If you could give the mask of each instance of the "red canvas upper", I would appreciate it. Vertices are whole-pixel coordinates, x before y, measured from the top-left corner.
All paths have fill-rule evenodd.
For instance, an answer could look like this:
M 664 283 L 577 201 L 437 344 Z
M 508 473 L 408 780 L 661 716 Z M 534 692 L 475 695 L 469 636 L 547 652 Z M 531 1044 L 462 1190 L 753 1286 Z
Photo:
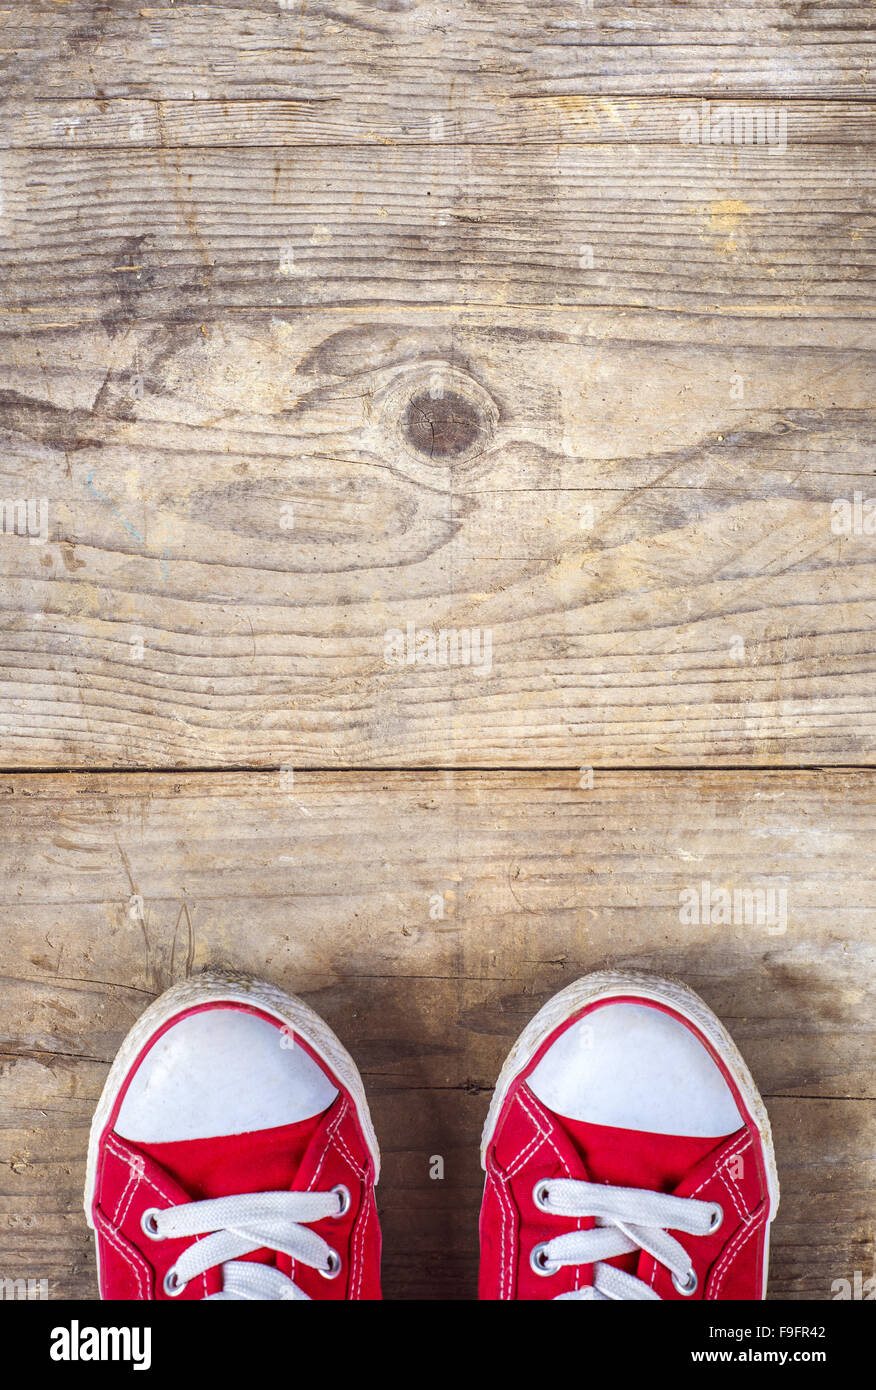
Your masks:
M 101 1139 L 92 1212 L 98 1244 L 101 1295 L 104 1299 L 199 1300 L 222 1289 L 222 1267 L 213 1267 L 172 1297 L 163 1290 L 164 1275 L 195 1238 L 151 1240 L 140 1227 L 144 1212 L 211 1198 L 270 1191 L 327 1191 L 341 1183 L 351 1194 L 347 1213 L 312 1223 L 309 1228 L 325 1239 L 342 1257 L 341 1272 L 333 1279 L 283 1253 L 263 1249 L 240 1258 L 272 1265 L 291 1278 L 304 1293 L 314 1300 L 380 1299 L 380 1233 L 374 1194 L 374 1165 L 359 1125 L 354 1102 L 330 1071 L 340 1094 L 323 1114 L 295 1124 L 243 1134 L 163 1143 L 134 1144 L 112 1130 L 118 1103 Z
M 579 1012 L 554 1032 L 509 1090 L 486 1153 L 486 1181 L 480 1221 L 481 1252 L 480 1298 L 546 1300 L 593 1284 L 593 1265 L 564 1266 L 547 1276 L 536 1274 L 529 1260 L 535 1246 L 572 1231 L 591 1229 L 596 1223 L 592 1217 L 573 1218 L 539 1210 L 532 1194 L 537 1182 L 563 1178 L 659 1192 L 720 1204 L 725 1217 L 714 1235 L 699 1236 L 670 1231 L 688 1253 L 698 1277 L 698 1288 L 689 1297 L 677 1292 L 668 1271 L 644 1250 L 606 1261 L 639 1278 L 665 1300 L 761 1300 L 769 1211 L 768 1188 L 761 1141 L 756 1125 L 749 1119 L 737 1133 L 721 1139 L 663 1135 L 568 1120 L 550 1111 L 526 1084 L 526 1077 L 560 1032 L 582 1016 Z

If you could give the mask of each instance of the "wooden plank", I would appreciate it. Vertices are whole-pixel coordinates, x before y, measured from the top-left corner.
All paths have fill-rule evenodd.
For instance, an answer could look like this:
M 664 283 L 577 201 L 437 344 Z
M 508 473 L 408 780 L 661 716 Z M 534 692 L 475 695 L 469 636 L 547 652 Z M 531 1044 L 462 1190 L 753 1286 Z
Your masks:
M 322 100 L 247 99 L 47 98 L 0 101 L 0 148 L 116 149 L 249 148 L 362 145 L 382 150 L 386 145 L 527 144 L 553 145 L 557 143 L 659 145 L 677 147 L 694 131 L 703 145 L 743 144 L 846 147 L 874 143 L 873 103 L 858 100 L 782 98 L 771 93 L 768 106 L 759 98 L 707 99 L 683 99 L 661 96 L 601 96 L 567 93 L 490 101 L 487 94 L 463 88 L 446 108 L 413 107 L 409 100 L 376 112 L 374 103 L 349 104 Z M 434 85 L 426 88 L 423 103 L 437 94 Z
M 4 612 L 0 720 L 6 766 L 604 766 L 872 762 L 876 741 L 873 693 L 874 543 L 862 520 L 873 468 L 872 330 L 859 321 L 571 311 L 427 310 L 400 316 L 387 311 L 246 315 L 191 324 L 117 319 L 85 330 L 0 337 L 1 497 L 34 499 L 46 498 L 46 545 L 13 533 L 0 536 Z M 849 534 L 836 534 L 835 500 L 849 502 Z M 458 644 L 429 650 L 441 630 Z
M 122 160 L 114 149 L 9 150 L 2 153 L 4 286 L 0 327 L 29 327 L 35 312 L 54 322 L 87 321 L 117 314 L 120 297 L 140 315 L 194 315 L 223 308 L 464 303 L 490 305 L 565 304 L 707 309 L 755 305 L 774 310 L 872 314 L 876 238 L 868 205 L 875 161 L 870 146 L 846 146 L 839 164 L 834 146 L 723 146 L 571 145 L 550 149 L 535 146 L 333 147 L 238 151 L 225 149 L 130 150 Z
M 872 18 L 867 5 L 806 6 L 787 0 L 764 7 L 740 0 L 716 6 L 705 3 L 619 5 L 597 0 L 546 0 L 535 7 L 520 0 L 496 0 L 487 6 L 471 0 L 448 7 L 408 0 L 398 5 L 366 5 L 353 0 L 330 3 L 278 3 L 141 5 L 140 0 L 57 4 L 45 1 L 0 11 L 0 44 L 5 51 L 4 83 L 14 96 L 209 98 L 313 97 L 354 106 L 410 106 L 411 118 L 452 100 L 465 88 L 483 89 L 494 103 L 509 95 L 549 92 L 610 93 L 666 92 L 862 96 L 872 89 Z
M 0 943 L 0 1062 L 4 1132 L 0 1157 L 0 1270 L 8 1275 L 50 1278 L 54 1297 L 94 1296 L 93 1263 L 80 1205 L 87 1127 L 107 1066 L 122 1037 L 150 997 L 193 970 L 219 964 L 258 973 L 304 994 L 348 1042 L 365 1076 L 385 1161 L 380 1194 L 386 1240 L 385 1287 L 390 1297 L 472 1297 L 475 1289 L 478 1135 L 496 1073 L 513 1038 L 549 994 L 583 973 L 609 964 L 678 975 L 700 992 L 732 1030 L 768 1103 L 777 1144 L 783 1196 L 773 1242 L 772 1297 L 829 1299 L 833 1280 L 867 1269 L 872 1143 L 873 910 L 876 779 L 871 773 L 598 773 L 589 789 L 570 774 L 504 773 L 302 774 L 282 787 L 273 774 L 4 776 L 0 782 L 0 891 L 5 927 Z M 786 890 L 786 928 L 680 923 L 681 893 L 705 880 L 719 887 Z M 427 1176 L 434 1153 L 445 1157 L 445 1182 Z

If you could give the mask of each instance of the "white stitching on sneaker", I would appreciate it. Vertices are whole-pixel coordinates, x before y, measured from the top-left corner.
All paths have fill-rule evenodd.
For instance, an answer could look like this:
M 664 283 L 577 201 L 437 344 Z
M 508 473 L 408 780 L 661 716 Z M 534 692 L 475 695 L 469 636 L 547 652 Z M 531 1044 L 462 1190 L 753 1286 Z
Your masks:
M 497 1188 L 500 1193 L 503 1205 L 503 1211 L 507 1210 L 508 1230 L 509 1234 L 507 1260 L 503 1280 L 503 1288 L 505 1301 L 510 1301 L 515 1273 L 514 1258 L 514 1238 L 517 1227 L 516 1216 L 516 1210 L 510 1192 L 509 1179 L 499 1174 Z
M 751 1217 L 748 1223 L 738 1231 L 729 1244 L 711 1274 L 706 1296 L 711 1299 L 717 1299 L 720 1288 L 734 1260 L 751 1235 L 764 1224 L 756 1215 Z
M 342 1155 L 347 1161 L 357 1176 L 361 1179 L 365 1177 L 365 1167 L 358 1165 L 339 1129 L 334 1130 L 333 1139 L 335 1146 Z
M 546 1139 L 557 1156 L 566 1177 L 571 1177 L 571 1171 L 567 1161 L 562 1155 L 550 1137 L 550 1132 L 554 1124 L 553 1119 L 534 1092 L 529 1092 L 531 1100 L 546 1129 Z M 581 1269 L 576 1264 L 574 1275 L 574 1289 L 578 1290 L 581 1286 Z M 575 1223 L 576 1229 L 581 1231 L 583 1222 L 582 1218 L 578 1218 Z M 521 1091 L 520 1098 L 523 1104 Z
M 101 1212 L 96 1211 L 96 1222 L 103 1235 L 122 1257 L 133 1271 L 137 1279 L 138 1290 L 141 1300 L 146 1300 L 143 1282 L 143 1275 L 146 1268 L 144 1261 L 142 1269 L 139 1263 L 142 1259 L 138 1252 L 127 1249 L 120 1234 L 114 1231 L 113 1227 Z
M 106 1143 L 106 1150 L 125 1163 L 133 1170 L 133 1163 L 138 1157 L 122 1149 L 115 1141 L 115 1137 L 112 1133 L 107 1136 Z M 139 1180 L 147 1186 L 160 1198 L 167 1204 L 173 1200 L 169 1195 L 167 1191 L 158 1186 L 145 1172 L 145 1161 L 141 1157 L 139 1161 L 142 1165 L 142 1173 L 138 1168 L 137 1175 Z M 203 1296 L 207 1297 L 207 1283 L 206 1272 L 201 1277 Z M 121 1226 L 121 1221 L 117 1220 L 116 1224 Z M 134 1189 L 131 1194 L 132 1199 L 134 1194 Z

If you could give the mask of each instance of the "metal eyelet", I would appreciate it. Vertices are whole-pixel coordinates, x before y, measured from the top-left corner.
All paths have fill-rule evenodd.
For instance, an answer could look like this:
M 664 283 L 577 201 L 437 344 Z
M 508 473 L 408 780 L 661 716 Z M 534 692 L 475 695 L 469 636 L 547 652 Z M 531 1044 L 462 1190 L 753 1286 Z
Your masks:
M 708 1234 L 714 1233 L 721 1227 L 724 1217 L 724 1213 L 720 1204 L 713 1203 L 710 1225 L 708 1229 Z
M 543 1212 L 547 1212 L 551 1211 L 550 1200 L 550 1195 L 548 1185 L 544 1180 L 538 1180 L 534 1186 L 532 1194 L 532 1200 L 537 1209 Z
M 341 1258 L 335 1251 L 330 1249 L 327 1260 L 327 1268 L 320 1268 L 319 1272 L 324 1278 L 333 1279 L 340 1273 L 341 1267 Z
M 683 1283 L 679 1282 L 674 1274 L 672 1276 L 672 1283 L 678 1293 L 685 1297 L 689 1297 L 696 1291 L 698 1284 L 698 1278 L 695 1270 L 692 1266 L 687 1274 Z
M 156 1240 L 163 1239 L 158 1230 L 156 1217 L 160 1214 L 160 1209 L 154 1208 L 148 1208 L 142 1214 L 140 1223 L 142 1231 L 151 1239 Z
M 338 1196 L 340 1202 L 340 1206 L 337 1212 L 332 1214 L 332 1219 L 337 1219 L 345 1215 L 350 1208 L 351 1204 L 351 1196 L 348 1188 L 344 1184 L 339 1184 L 332 1188 L 332 1192 Z
M 181 1294 L 187 1286 L 187 1282 L 181 1281 L 175 1267 L 171 1267 L 164 1276 L 163 1287 L 165 1294 L 169 1297 L 175 1297 Z
M 533 1249 L 530 1256 L 531 1267 L 535 1273 L 541 1276 L 551 1276 L 559 1270 L 560 1266 L 551 1261 L 546 1254 L 547 1242 L 536 1245 Z

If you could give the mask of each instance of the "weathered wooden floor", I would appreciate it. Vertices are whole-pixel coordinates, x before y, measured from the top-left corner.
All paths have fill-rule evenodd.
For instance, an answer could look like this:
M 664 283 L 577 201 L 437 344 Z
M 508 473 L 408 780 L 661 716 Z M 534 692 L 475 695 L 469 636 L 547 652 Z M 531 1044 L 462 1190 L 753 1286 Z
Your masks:
M 696 988 L 735 1033 L 771 1110 L 783 1193 L 773 1241 L 771 1297 L 828 1300 L 836 1280 L 872 1275 L 876 548 L 872 14 L 867 6 L 576 3 L 232 0 L 225 4 L 29 0 L 0 12 L 0 502 L 0 683 L 0 1276 L 49 1278 L 52 1298 L 96 1297 L 92 1248 L 80 1206 L 87 1127 L 111 1057 L 140 1009 L 171 982 L 210 964 L 251 970 L 305 995 L 345 1039 L 366 1079 L 385 1162 L 380 1191 L 388 1298 L 472 1298 L 476 1288 L 477 1134 L 508 1045 L 545 997 L 583 972 L 613 963 L 675 974 Z M 681 893 L 703 883 L 786 894 L 787 916 L 769 925 L 684 922 Z M 443 630 L 449 660 L 425 660 Z

